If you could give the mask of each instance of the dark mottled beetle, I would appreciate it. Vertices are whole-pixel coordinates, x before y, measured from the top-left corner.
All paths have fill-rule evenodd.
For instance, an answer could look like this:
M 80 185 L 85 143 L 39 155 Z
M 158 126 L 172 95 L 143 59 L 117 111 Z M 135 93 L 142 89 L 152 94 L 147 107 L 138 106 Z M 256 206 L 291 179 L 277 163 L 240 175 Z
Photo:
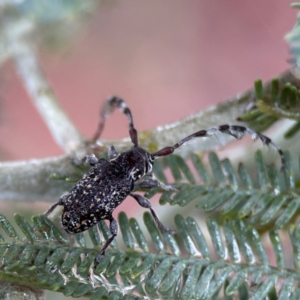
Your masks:
M 151 173 L 154 160 L 159 157 L 168 155 L 172 153 L 185 142 L 198 137 L 207 137 L 219 132 L 231 135 L 237 139 L 241 139 L 246 134 L 250 134 L 254 140 L 258 138 L 265 144 L 273 146 L 280 154 L 283 167 L 285 162 L 282 150 L 267 137 L 248 128 L 243 126 L 222 125 L 199 131 L 185 138 L 172 146 L 166 147 L 154 153 L 149 153 L 138 146 L 138 138 L 136 129 L 134 127 L 131 113 L 125 102 L 121 99 L 117 97 L 111 97 L 106 102 L 104 107 L 101 112 L 101 116 L 98 129 L 93 139 L 94 142 L 99 138 L 104 128 L 105 120 L 107 116 L 113 112 L 115 108 L 119 108 L 128 117 L 129 123 L 129 132 L 133 147 L 128 151 L 119 154 L 112 145 L 108 151 L 109 161 L 102 159 L 98 159 L 93 155 L 86 156 L 86 161 L 93 167 L 77 183 L 69 193 L 63 195 L 58 202 L 51 207 L 45 214 L 49 215 L 57 205 L 63 205 L 63 211 L 61 219 L 64 229 L 69 233 L 78 233 L 86 230 L 95 225 L 101 220 L 110 220 L 110 230 L 112 235 L 106 242 L 100 252 L 95 261 L 96 266 L 107 248 L 116 236 L 118 231 L 118 226 L 117 221 L 112 217 L 113 210 L 124 201 L 128 195 L 132 196 L 142 207 L 149 208 L 152 215 L 156 223 L 159 228 L 170 233 L 174 233 L 173 231 L 161 223 L 147 198 L 131 192 L 136 187 L 148 188 L 159 187 L 165 190 L 174 189 L 170 186 L 167 186 L 154 179 L 147 179 L 141 180 L 146 175 Z

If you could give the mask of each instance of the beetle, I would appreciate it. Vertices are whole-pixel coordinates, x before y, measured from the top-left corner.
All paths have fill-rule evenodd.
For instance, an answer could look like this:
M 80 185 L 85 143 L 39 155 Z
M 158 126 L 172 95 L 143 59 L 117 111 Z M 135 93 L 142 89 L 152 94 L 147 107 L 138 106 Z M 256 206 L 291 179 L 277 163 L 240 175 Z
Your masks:
M 281 157 L 282 166 L 284 167 L 285 161 L 282 150 L 269 138 L 244 126 L 236 125 L 223 125 L 214 127 L 196 132 L 186 137 L 174 145 L 166 147 L 154 153 L 150 153 L 144 149 L 138 146 L 138 135 L 133 123 L 132 113 L 126 104 L 121 98 L 115 96 L 110 98 L 106 101 L 101 113 L 97 131 L 93 138 L 93 142 L 97 141 L 102 133 L 107 116 L 113 112 L 115 108 L 118 108 L 127 116 L 129 125 L 129 133 L 133 146 L 129 151 L 118 153 L 112 145 L 108 151 L 109 161 L 102 158 L 98 160 L 94 155 L 90 155 L 86 156 L 86 162 L 92 167 L 76 184 L 69 192 L 61 196 L 58 202 L 51 206 L 45 214 L 47 216 L 54 210 L 56 206 L 63 206 L 63 211 L 61 217 L 62 225 L 67 233 L 77 233 L 82 232 L 95 225 L 101 220 L 109 220 L 111 236 L 103 246 L 95 260 L 94 265 L 96 267 L 100 261 L 106 250 L 117 235 L 118 231 L 118 224 L 112 215 L 113 211 L 129 196 L 133 197 L 138 203 L 141 206 L 149 209 L 158 227 L 162 230 L 172 234 L 175 232 L 164 225 L 159 219 L 152 207 L 148 199 L 141 195 L 133 193 L 133 189 L 138 187 L 147 188 L 160 187 L 165 190 L 170 190 L 175 189 L 171 186 L 165 185 L 157 180 L 152 178 L 143 180 L 145 176 L 151 174 L 154 160 L 160 157 L 169 155 L 183 144 L 195 138 L 208 137 L 213 135 L 219 132 L 233 136 L 237 139 L 241 139 L 244 135 L 249 134 L 255 139 L 260 139 L 263 143 L 276 149 Z

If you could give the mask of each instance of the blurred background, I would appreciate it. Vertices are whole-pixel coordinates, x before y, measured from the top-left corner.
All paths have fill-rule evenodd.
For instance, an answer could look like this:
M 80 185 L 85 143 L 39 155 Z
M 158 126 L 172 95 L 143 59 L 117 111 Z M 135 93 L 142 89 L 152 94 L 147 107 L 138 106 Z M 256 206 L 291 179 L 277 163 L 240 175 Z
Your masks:
M 101 105 L 109 95 L 117 95 L 124 98 L 133 112 L 135 124 L 138 130 L 144 130 L 175 121 L 197 111 L 220 102 L 252 86 L 256 78 L 268 79 L 277 75 L 289 67 L 287 62 L 289 58 L 288 47 L 283 38 L 296 21 L 296 10 L 292 9 L 288 0 L 240 1 L 236 0 L 220 1 L 215 0 L 207 1 L 192 0 L 186 1 L 120 1 L 96 1 L 93 10 L 83 14 L 67 16 L 60 25 L 52 30 L 63 31 L 64 26 L 77 19 L 79 23 L 72 29 L 72 22 L 64 33 L 67 41 L 61 40 L 59 44 L 49 41 L 47 45 L 39 48 L 39 53 L 44 70 L 62 106 L 73 121 L 86 136 L 91 137 L 95 130 Z M 11 160 L 39 158 L 63 154 L 62 150 L 55 144 L 41 118 L 36 111 L 20 81 L 12 63 L 8 60 L 1 66 L 0 81 L 0 160 Z M 127 136 L 127 119 L 117 112 L 109 118 L 102 137 L 115 139 Z M 49 10 L 36 10 L 47 22 L 52 17 Z M 36 12 L 28 9 L 32 18 Z M 40 31 L 39 41 L 44 32 Z

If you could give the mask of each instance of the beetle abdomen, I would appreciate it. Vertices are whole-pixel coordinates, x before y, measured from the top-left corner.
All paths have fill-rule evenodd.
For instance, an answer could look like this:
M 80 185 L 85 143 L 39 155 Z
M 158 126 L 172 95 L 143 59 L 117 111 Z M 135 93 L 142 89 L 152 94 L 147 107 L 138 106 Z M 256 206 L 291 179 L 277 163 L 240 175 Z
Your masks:
M 62 224 L 65 230 L 70 233 L 78 233 L 86 230 L 95 225 L 101 220 L 110 219 L 115 208 L 123 202 L 132 190 L 134 186 L 134 182 L 123 175 L 123 173 L 113 167 L 109 162 L 105 161 L 105 166 L 101 165 L 101 171 L 98 169 L 97 165 L 90 170 L 75 186 L 70 192 L 64 201 L 64 210 L 61 218 Z
M 106 215 L 101 214 L 97 214 L 97 215 L 92 213 L 84 214 L 81 215 L 78 211 L 70 211 L 64 210 L 64 211 L 61 218 L 62 224 L 65 230 L 69 233 L 78 233 L 84 231 L 93 226 L 97 224 L 100 220 L 105 219 L 106 219 Z

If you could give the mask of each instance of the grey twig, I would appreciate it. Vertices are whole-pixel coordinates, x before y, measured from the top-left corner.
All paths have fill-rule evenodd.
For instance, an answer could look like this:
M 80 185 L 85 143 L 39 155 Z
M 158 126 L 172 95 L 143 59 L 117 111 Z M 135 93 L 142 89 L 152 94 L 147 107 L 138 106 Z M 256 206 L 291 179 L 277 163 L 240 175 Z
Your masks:
M 37 52 L 33 44 L 28 37 L 32 33 L 34 26 L 29 20 L 20 20 L 14 24 L 8 23 L 4 23 L 5 28 L 7 52 L 10 54 L 10 58 L 14 61 L 15 67 L 25 88 L 29 94 L 30 98 L 44 120 L 57 144 L 63 149 L 66 154 L 81 157 L 85 155 L 85 140 L 83 136 L 70 120 L 59 104 L 49 83 L 45 77 L 41 66 L 37 56 Z
M 26 200 L 31 201 L 37 199 L 49 201 L 57 200 L 63 191 L 69 190 L 70 184 L 63 181 L 55 181 L 48 178 L 51 173 L 73 174 L 74 170 L 71 166 L 69 156 L 63 156 L 37 160 L 0 163 L 0 199 Z M 226 102 L 209 108 L 192 115 L 178 122 L 158 127 L 152 131 L 143 132 L 139 133 L 139 137 L 141 146 L 154 151 L 153 147 L 157 148 L 161 148 L 167 145 L 171 145 L 175 143 L 183 137 L 198 130 L 217 124 L 224 123 L 235 123 L 236 118 L 243 113 L 247 105 L 254 100 L 254 91 L 251 89 Z M 109 146 L 114 144 L 117 150 L 122 151 L 132 146 L 130 140 L 126 139 L 115 141 L 101 141 L 104 150 Z M 197 144 L 197 151 L 210 150 L 219 145 L 220 140 L 208 139 L 204 142 Z M 289 70 L 279 76 L 281 83 L 289 82 L 293 83 L 296 79 L 292 75 Z M 184 155 L 193 150 L 191 147 L 183 147 L 187 150 L 183 152 L 178 151 L 178 154 Z M 269 81 L 265 86 L 266 90 L 271 86 Z

